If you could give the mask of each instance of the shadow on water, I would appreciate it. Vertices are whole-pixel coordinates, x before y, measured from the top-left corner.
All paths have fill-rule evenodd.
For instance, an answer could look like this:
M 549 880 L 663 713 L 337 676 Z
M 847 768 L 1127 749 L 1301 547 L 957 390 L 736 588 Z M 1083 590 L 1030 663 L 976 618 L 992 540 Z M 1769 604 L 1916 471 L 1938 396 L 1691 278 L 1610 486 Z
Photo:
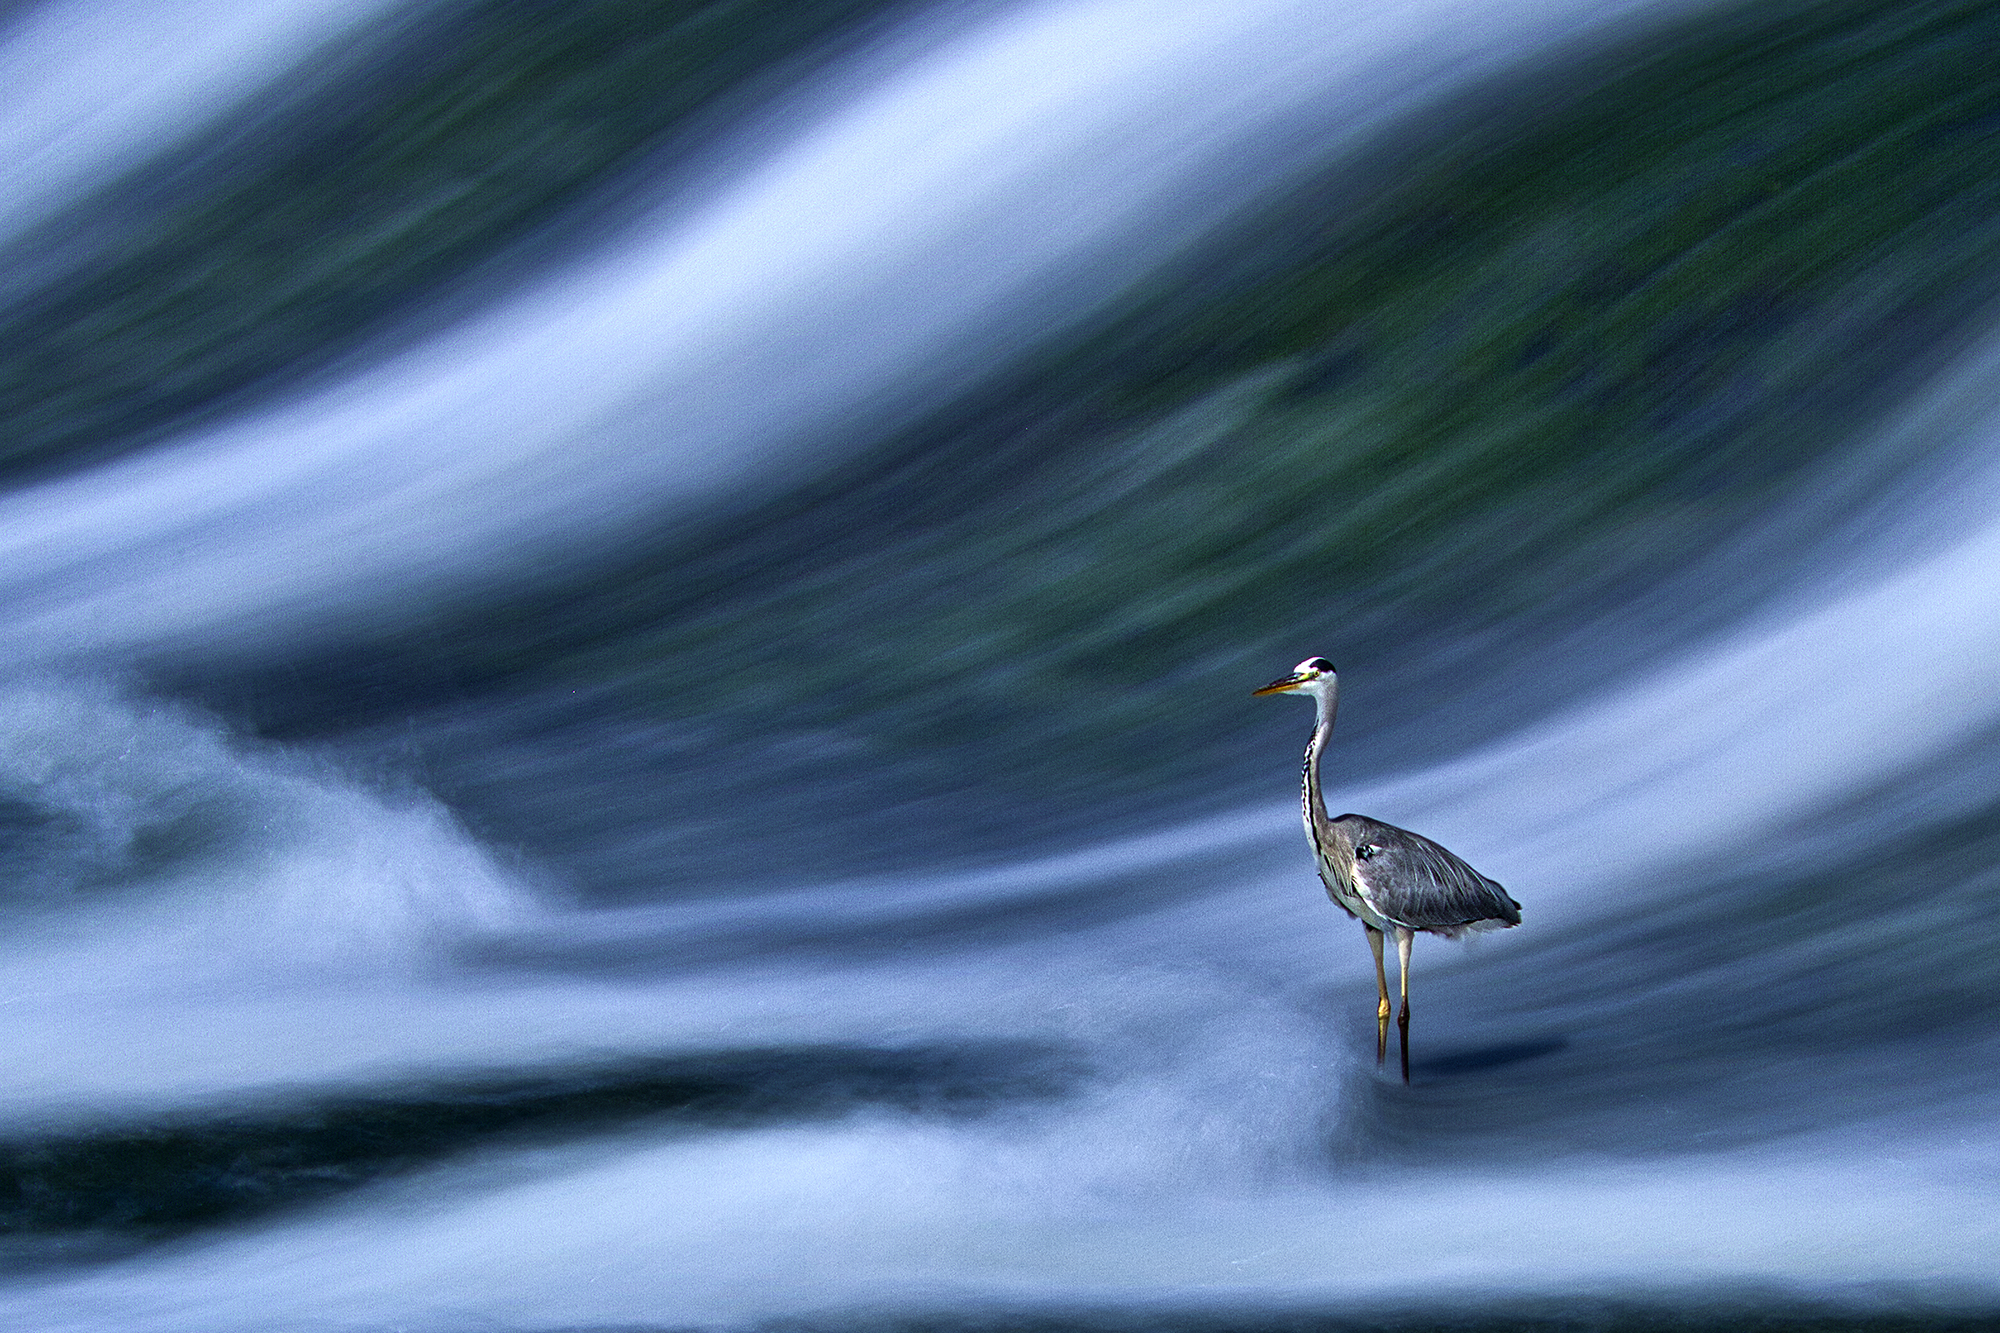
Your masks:
M 1559 1052 L 1568 1047 L 1568 1041 L 1560 1036 L 1503 1043 L 1456 1051 L 1426 1059 L 1412 1059 L 1412 1079 L 1448 1078 L 1500 1068 Z
M 161 1239 L 338 1194 L 485 1146 L 526 1147 L 644 1126 L 664 1134 L 691 1134 L 833 1118 L 870 1107 L 930 1117 L 979 1117 L 1015 1103 L 1064 1097 L 1087 1075 L 1080 1061 L 1065 1049 L 1034 1043 L 988 1042 L 918 1047 L 797 1047 L 725 1052 L 416 1088 L 205 1117 L 193 1114 L 60 1136 L 0 1139 L 0 1235 L 18 1240 L 82 1232 L 126 1241 Z M 16 1260 L 56 1258 L 37 1246 L 21 1250 Z

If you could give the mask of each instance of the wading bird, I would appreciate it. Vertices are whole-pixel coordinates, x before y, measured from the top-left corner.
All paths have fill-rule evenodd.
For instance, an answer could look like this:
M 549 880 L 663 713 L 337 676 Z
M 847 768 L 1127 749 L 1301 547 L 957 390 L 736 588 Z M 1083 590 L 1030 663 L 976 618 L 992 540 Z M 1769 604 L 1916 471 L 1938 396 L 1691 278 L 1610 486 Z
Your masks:
M 1349 814 L 1329 819 L 1321 791 L 1320 758 L 1334 725 L 1338 701 L 1338 676 L 1332 663 L 1317 656 L 1300 663 L 1291 675 L 1252 692 L 1256 695 L 1295 693 L 1312 696 L 1317 706 L 1317 722 L 1305 754 L 1302 776 L 1303 818 L 1321 878 L 1332 901 L 1363 923 L 1378 978 L 1378 1065 L 1384 1061 L 1391 1008 L 1384 965 L 1384 934 L 1393 932 L 1397 941 L 1401 1003 L 1398 1019 L 1403 1082 L 1409 1083 L 1409 971 L 1413 937 L 1421 931 L 1454 938 L 1467 932 L 1515 926 L 1520 922 L 1520 907 L 1498 883 L 1486 878 L 1447 849 L 1421 836 L 1365 816 Z

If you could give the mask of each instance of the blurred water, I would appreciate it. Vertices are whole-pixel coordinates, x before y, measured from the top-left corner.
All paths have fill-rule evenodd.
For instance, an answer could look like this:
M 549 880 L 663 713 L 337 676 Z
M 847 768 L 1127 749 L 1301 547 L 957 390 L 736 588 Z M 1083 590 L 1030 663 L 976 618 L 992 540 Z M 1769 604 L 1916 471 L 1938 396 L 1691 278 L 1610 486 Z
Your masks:
M 867 3 L 523 6 L 495 1 L 397 10 L 221 6 L 177 17 L 158 61 L 119 59 L 111 39 L 158 44 L 108 6 L 40 4 L 12 16 L 15 266 L 0 330 L 8 644 L 0 694 L 0 1033 L 15 1062 L 0 1097 L 0 1307 L 14 1327 L 61 1330 L 1615 1327 L 1975 1325 L 1994 1309 L 2000 685 L 1992 588 L 2000 539 L 1996 16 L 1979 4 L 1540 5 L 1204 6 L 1141 0 L 927 7 Z M 1315 886 L 1289 786 L 1307 715 L 1247 692 L 1310 651 L 1334 656 L 1346 682 L 1328 799 L 1440 837 L 1521 898 L 1525 925 L 1467 948 L 1418 945 L 1412 1087 L 1375 1072 L 1367 952 Z
M 45 217 L 69 196 L 84 193 L 214 120 L 237 113 L 297 67 L 315 47 L 333 42 L 391 8 L 387 3 L 304 3 L 232 4 L 198 0 L 174 5 L 140 5 L 109 0 L 103 3 L 26 4 L 5 31 L 4 68 L 9 95 L 0 132 L 6 155 L 6 212 L 0 215 L 0 233 L 14 233 Z
M 856 415 L 888 412 L 922 379 L 957 376 L 1080 313 L 1250 187 L 1228 157 L 1270 124 L 1366 123 L 1455 65 L 1496 59 L 1494 24 L 1532 30 L 1550 21 L 1539 5 L 1489 13 L 1474 31 L 1440 43 L 1436 22 L 1392 7 L 1357 31 L 1315 33 L 1308 9 L 1284 2 L 1217 13 L 1200 5 L 1024 5 L 906 66 L 871 67 L 879 82 L 826 94 L 789 133 L 746 148 L 712 191 L 512 296 L 500 307 L 367 374 L 123 464 L 17 493 L 4 520 L 17 640 L 32 653 L 128 648 L 192 634 L 238 642 L 397 613 L 382 584 L 504 579 L 671 512 L 664 502 L 712 500 L 753 478 L 819 467 Z M 1281 169 L 1299 150 L 1257 149 L 1263 165 Z M 117 580 L 86 577 L 109 564 L 125 572 Z

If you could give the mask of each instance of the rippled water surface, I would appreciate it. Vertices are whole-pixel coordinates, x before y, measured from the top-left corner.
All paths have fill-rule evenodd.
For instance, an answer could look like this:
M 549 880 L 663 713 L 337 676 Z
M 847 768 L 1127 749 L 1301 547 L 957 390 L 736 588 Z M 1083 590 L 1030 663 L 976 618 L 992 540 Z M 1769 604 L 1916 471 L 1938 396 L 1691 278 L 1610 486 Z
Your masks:
M 1299 0 L 699 0 L 38 2 L 0 8 L 0 989 L 0 1323 L 53 1333 L 600 1330 L 1300 1333 L 1360 1329 L 1975 1329 L 2000 1302 L 2000 129 L 2000 9 L 1975 3 Z M 1412 1083 L 1377 1072 L 1363 936 L 1319 891 L 1292 792 L 1308 711 L 1248 692 L 1313 653 L 1341 664 L 1327 800 L 1440 838 L 1521 899 L 1521 929 L 1415 951 Z

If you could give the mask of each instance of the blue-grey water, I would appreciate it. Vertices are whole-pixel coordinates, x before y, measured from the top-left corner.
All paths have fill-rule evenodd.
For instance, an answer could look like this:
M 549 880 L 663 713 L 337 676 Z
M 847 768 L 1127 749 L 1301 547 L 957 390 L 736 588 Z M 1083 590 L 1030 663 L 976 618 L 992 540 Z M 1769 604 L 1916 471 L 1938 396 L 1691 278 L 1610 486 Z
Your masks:
M 1303 0 L 432 0 L 23 0 L 0 10 L 0 1325 L 41 1331 L 878 1330 L 1980 1328 L 2000 1310 L 2000 66 L 2000 11 L 1979 2 Z M 1416 948 L 1411 1086 L 1376 1070 L 1368 951 L 1315 881 L 1292 786 L 1309 710 L 1248 692 L 1314 653 L 1343 671 L 1327 799 L 1438 837 L 1521 899 L 1520 930 Z

